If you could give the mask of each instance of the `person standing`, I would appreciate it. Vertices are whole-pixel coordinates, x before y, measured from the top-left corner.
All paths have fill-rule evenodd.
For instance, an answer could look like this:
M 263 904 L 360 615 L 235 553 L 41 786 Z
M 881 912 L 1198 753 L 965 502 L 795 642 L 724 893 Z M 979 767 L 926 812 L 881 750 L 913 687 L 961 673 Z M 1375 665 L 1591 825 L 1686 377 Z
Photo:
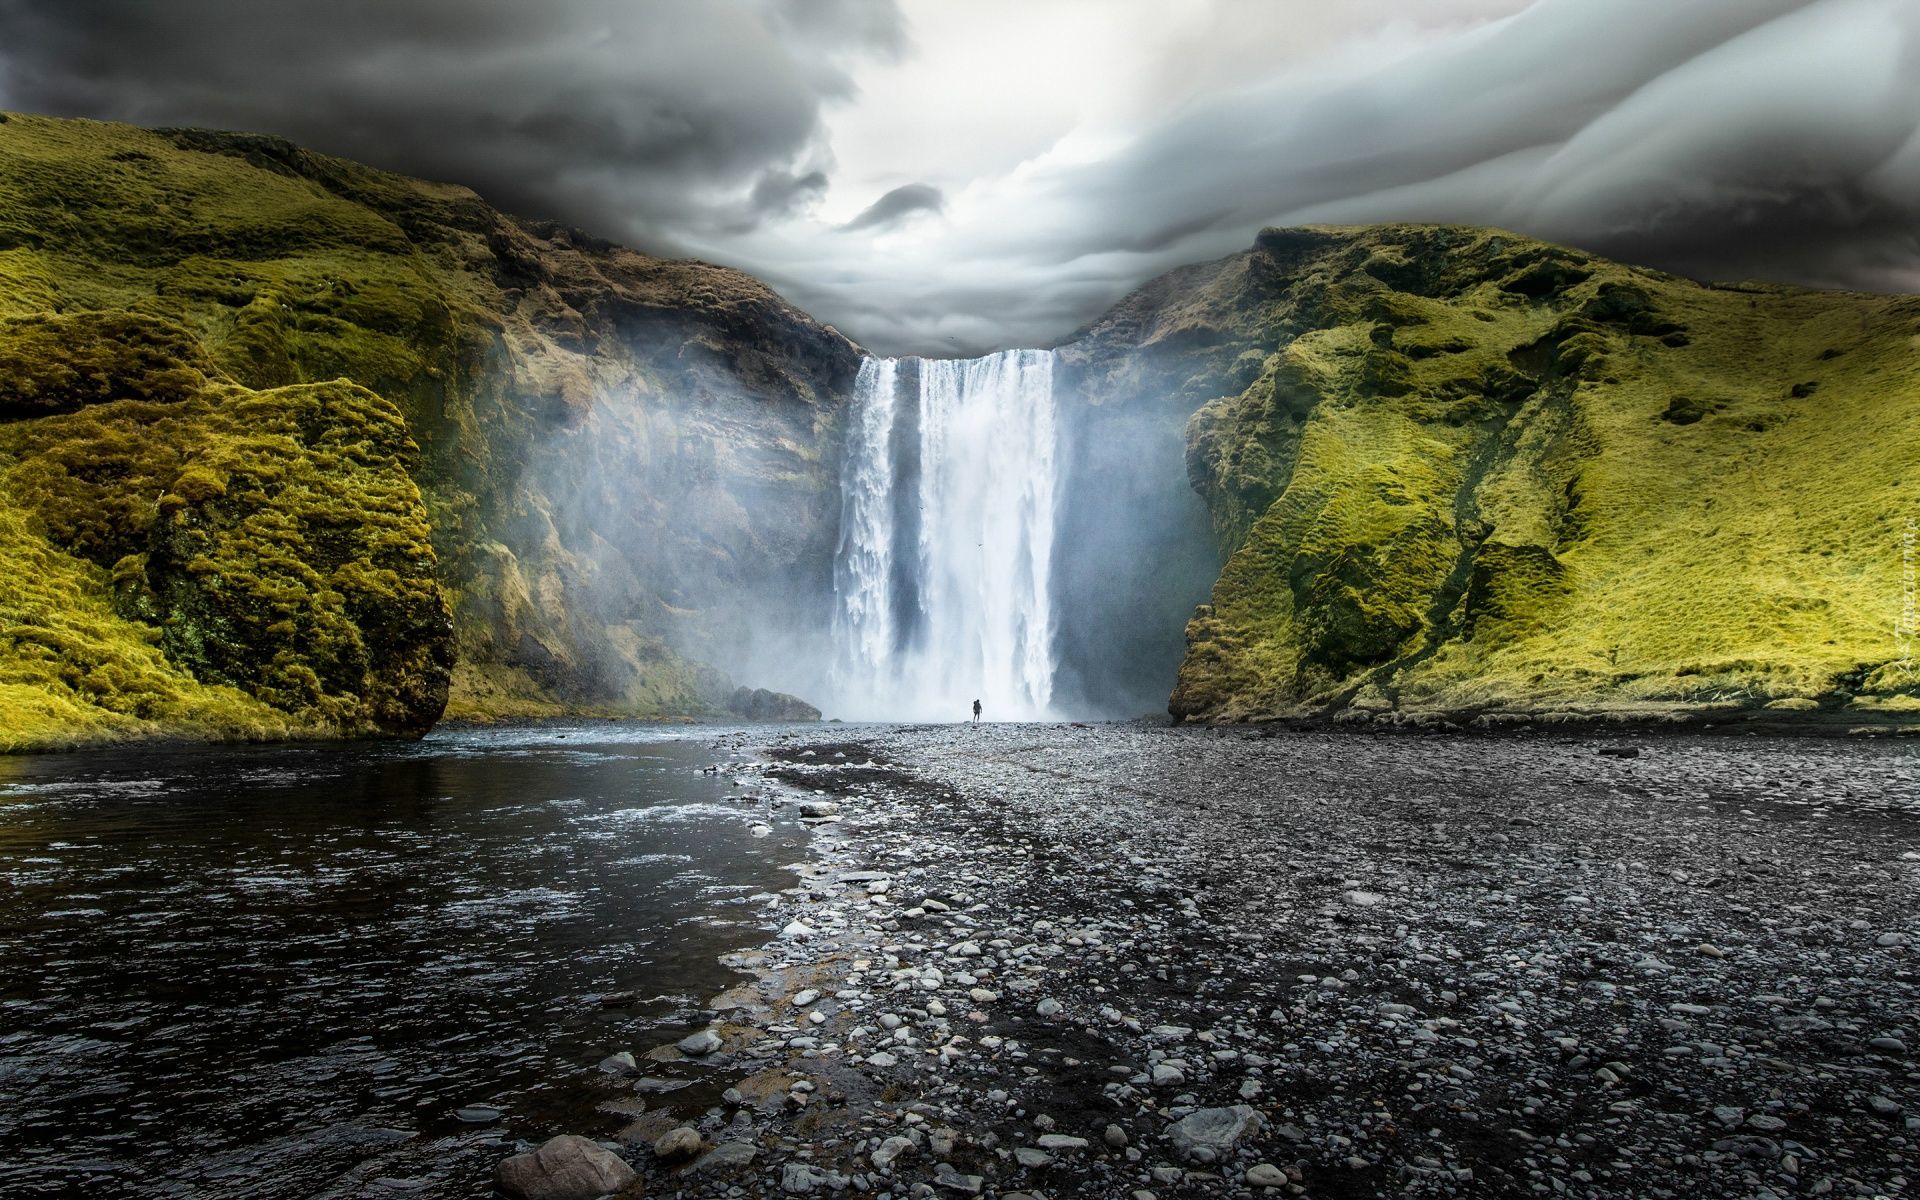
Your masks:
M 980 699 L 974 699 L 972 706 L 973 723 L 976 727 L 980 722 L 982 713 L 982 705 Z

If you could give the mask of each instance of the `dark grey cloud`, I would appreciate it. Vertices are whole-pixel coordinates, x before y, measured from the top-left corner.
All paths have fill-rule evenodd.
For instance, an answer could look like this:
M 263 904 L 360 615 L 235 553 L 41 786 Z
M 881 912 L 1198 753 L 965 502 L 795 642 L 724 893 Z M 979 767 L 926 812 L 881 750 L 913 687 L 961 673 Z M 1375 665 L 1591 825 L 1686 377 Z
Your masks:
M 937 213 L 943 209 L 945 201 L 943 192 L 937 187 L 924 183 L 912 183 L 899 186 L 885 193 L 855 217 L 841 226 L 842 231 L 852 232 L 880 228 L 895 224 L 916 213 Z
M 362 0 L 297 5 L 276 0 L 0 1 L 0 101 L 15 107 L 162 124 L 202 124 L 270 131 L 397 170 L 467 183 L 508 209 L 567 220 L 656 251 L 694 253 L 753 271 L 876 350 L 948 352 L 1055 340 L 1153 273 L 1245 247 L 1264 223 L 1427 219 L 1500 225 L 1694 275 L 1920 290 L 1920 0 L 1367 0 L 1382 31 L 1322 28 L 1314 57 L 1250 55 L 1228 35 L 1242 26 L 1278 39 L 1293 23 L 1330 21 L 1322 0 L 1211 0 L 1209 36 L 1174 42 L 1141 93 L 1169 97 L 1103 132 L 1102 153 L 1047 155 L 983 174 L 914 169 L 865 176 L 883 195 L 850 221 L 814 215 L 840 183 L 828 135 L 840 106 L 861 104 L 861 74 L 885 63 L 943 62 L 943 78 L 970 79 L 973 63 L 940 59 L 943 45 L 918 43 L 894 0 Z M 1168 88 L 1167 80 L 1208 80 L 1230 57 L 1267 73 L 1236 84 Z M 1115 3 L 1111 19 L 1151 23 L 1155 7 Z M 1023 37 L 1019 5 L 980 8 Z M 943 111 L 967 102 L 963 82 L 937 97 Z M 1048 87 L 1112 84 L 1063 74 Z M 935 0 L 898 0 L 923 16 Z
M 466 183 L 508 209 L 569 220 L 661 246 L 704 231 L 740 231 L 769 216 L 787 215 L 824 188 L 830 157 L 821 134 L 822 106 L 853 93 L 848 67 L 866 56 L 894 57 L 904 50 L 904 29 L 892 0 L 351 0 L 320 4 L 267 0 L 178 0 L 149 4 L 102 0 L 0 0 L 0 96 L 12 107 L 153 124 L 190 124 L 280 133 L 317 148 L 415 174 Z

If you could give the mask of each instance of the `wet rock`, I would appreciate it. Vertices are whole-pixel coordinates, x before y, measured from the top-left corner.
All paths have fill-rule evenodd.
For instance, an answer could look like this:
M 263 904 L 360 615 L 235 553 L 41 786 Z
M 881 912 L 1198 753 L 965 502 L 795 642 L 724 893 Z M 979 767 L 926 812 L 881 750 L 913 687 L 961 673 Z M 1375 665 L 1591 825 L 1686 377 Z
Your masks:
M 750 688 L 742 686 L 733 691 L 727 702 L 727 711 L 744 720 L 759 722 L 816 722 L 822 717 L 820 710 L 795 696 L 762 688 Z
M 602 1059 L 597 1065 L 600 1071 L 611 1074 L 637 1074 L 639 1069 L 637 1061 L 631 1052 L 622 1051 Z
M 1246 1182 L 1251 1186 L 1271 1188 L 1279 1188 L 1289 1183 L 1285 1172 L 1272 1164 L 1262 1162 L 1248 1169 L 1245 1175 Z
M 1180 1155 L 1192 1161 L 1211 1163 L 1230 1157 L 1246 1137 L 1258 1131 L 1262 1119 L 1257 1111 L 1247 1105 L 1236 1105 L 1229 1108 L 1206 1108 L 1198 1109 L 1175 1122 L 1168 1128 L 1167 1135 Z
M 810 1165 L 802 1163 L 786 1163 L 782 1170 L 781 1181 L 781 1191 L 791 1194 L 811 1194 L 825 1183 L 823 1175 Z
M 495 1183 L 499 1190 L 514 1200 L 590 1200 L 626 1189 L 638 1176 L 635 1171 L 616 1155 L 588 1139 L 577 1135 L 560 1135 L 540 1145 L 537 1149 L 504 1159 L 496 1169 Z
M 724 1040 L 714 1030 L 706 1029 L 695 1033 L 681 1039 L 676 1045 L 680 1052 L 691 1057 L 704 1057 L 721 1049 Z
M 758 1150 L 752 1143 L 741 1141 L 722 1142 L 683 1170 L 686 1175 L 724 1174 L 743 1169 L 751 1165 L 757 1156 Z
M 691 1127 L 682 1126 L 669 1131 L 656 1140 L 653 1146 L 654 1154 L 664 1162 L 673 1163 L 693 1158 L 700 1152 L 703 1143 L 700 1134 Z
M 870 1160 L 875 1169 L 888 1172 L 903 1156 L 910 1156 L 916 1148 L 915 1143 L 910 1138 L 896 1135 L 887 1138 L 871 1153 Z
M 642 1077 L 634 1085 L 636 1091 L 642 1094 L 664 1094 L 680 1090 L 690 1086 L 692 1081 L 670 1079 L 655 1077 Z

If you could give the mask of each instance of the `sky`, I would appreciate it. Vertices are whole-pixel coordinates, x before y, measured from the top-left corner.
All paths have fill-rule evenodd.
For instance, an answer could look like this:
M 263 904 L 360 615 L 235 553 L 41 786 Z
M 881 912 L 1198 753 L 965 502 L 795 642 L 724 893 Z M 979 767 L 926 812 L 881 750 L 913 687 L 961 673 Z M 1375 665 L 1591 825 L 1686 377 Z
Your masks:
M 949 355 L 1056 342 L 1158 272 L 1242 250 L 1266 224 L 1400 220 L 1486 223 L 1697 276 L 1920 292 L 1920 0 L 1015 0 L 167 0 L 0 0 L 0 106 L 16 110 L 269 132 L 392 170 L 467 184 L 512 213 L 560 220 L 652 252 L 745 268 L 875 352 Z

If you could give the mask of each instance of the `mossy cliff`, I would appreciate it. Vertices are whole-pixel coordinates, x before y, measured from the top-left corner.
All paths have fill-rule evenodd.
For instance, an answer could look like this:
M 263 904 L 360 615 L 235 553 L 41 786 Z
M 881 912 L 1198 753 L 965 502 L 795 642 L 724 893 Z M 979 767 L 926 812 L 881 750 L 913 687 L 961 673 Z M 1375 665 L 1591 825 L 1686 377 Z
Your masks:
M 439 717 L 557 713 L 694 714 L 726 702 L 732 683 L 677 651 L 724 653 L 762 624 L 726 594 L 804 608 L 826 587 L 837 508 L 829 450 L 837 399 L 857 366 L 857 350 L 747 276 L 707 264 L 663 261 L 495 211 L 466 189 L 402 178 L 259 136 L 171 131 L 9 114 L 0 119 L 0 576 L 0 749 L 123 735 L 266 736 L 421 731 Z
M 1897 628 L 1908 592 L 1920 479 L 1920 300 L 1751 285 L 1705 285 L 1497 231 L 1448 226 L 1269 229 L 1247 254 L 1169 274 L 1133 295 L 1062 350 L 1078 388 L 1090 397 L 1187 416 L 1188 478 L 1206 501 L 1226 566 L 1187 630 L 1188 648 L 1169 707 L 1178 718 L 1233 720 L 1332 714 L 1392 721 L 1553 714 L 1667 715 L 1739 708 L 1879 714 L 1920 709 L 1914 647 Z

